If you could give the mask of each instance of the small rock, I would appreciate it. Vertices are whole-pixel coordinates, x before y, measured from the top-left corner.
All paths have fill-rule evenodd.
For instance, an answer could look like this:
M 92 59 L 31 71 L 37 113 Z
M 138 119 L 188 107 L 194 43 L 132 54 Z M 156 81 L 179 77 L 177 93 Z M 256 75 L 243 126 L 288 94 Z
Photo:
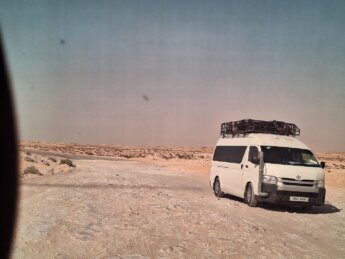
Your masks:
M 252 226 L 252 230 L 257 231 L 260 229 L 256 226 Z

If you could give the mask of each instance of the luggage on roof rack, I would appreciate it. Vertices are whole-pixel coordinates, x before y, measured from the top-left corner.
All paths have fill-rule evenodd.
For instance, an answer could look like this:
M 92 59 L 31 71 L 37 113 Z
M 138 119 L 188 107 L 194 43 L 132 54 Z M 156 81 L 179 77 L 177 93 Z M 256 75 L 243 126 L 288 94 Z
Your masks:
M 300 135 L 300 129 L 294 124 L 275 120 L 271 121 L 265 121 L 259 120 L 248 119 L 244 120 L 230 122 L 226 122 L 221 124 L 221 130 L 220 134 L 222 137 L 231 136 L 233 137 L 237 135 L 245 135 L 251 133 L 263 133 L 283 135 L 292 136 Z

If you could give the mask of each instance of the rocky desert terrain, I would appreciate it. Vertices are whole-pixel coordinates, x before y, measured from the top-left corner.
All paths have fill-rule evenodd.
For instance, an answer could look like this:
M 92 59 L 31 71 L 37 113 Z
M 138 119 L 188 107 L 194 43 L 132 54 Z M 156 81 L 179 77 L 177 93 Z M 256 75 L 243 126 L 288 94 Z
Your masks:
M 345 205 L 345 153 L 316 153 L 319 159 L 326 162 L 326 204 L 322 207 L 314 207 L 310 212 L 303 211 L 296 207 L 266 205 L 251 209 L 239 199 L 230 196 L 220 199 L 214 196 L 208 182 L 212 148 L 146 147 L 136 147 L 66 144 L 56 144 L 33 142 L 21 142 L 20 147 L 20 172 L 21 176 L 20 199 L 16 239 L 12 254 L 12 258 L 250 258 L 345 258 L 345 213 L 343 209 Z

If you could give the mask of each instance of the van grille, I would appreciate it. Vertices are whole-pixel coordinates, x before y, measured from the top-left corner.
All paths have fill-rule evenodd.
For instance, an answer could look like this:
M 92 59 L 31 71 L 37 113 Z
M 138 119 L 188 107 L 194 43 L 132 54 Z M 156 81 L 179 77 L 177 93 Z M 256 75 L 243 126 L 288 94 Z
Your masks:
M 315 182 L 314 180 L 298 180 L 291 178 L 281 178 L 281 182 L 285 185 L 303 186 L 311 187 L 314 186 Z

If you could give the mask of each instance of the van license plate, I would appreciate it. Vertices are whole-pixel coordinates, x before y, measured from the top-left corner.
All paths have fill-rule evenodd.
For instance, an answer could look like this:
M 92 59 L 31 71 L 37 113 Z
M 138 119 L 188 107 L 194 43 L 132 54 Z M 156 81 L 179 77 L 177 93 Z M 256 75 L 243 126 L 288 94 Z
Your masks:
M 304 202 L 308 202 L 309 200 L 309 198 L 307 197 L 302 197 L 290 196 L 290 201 Z

